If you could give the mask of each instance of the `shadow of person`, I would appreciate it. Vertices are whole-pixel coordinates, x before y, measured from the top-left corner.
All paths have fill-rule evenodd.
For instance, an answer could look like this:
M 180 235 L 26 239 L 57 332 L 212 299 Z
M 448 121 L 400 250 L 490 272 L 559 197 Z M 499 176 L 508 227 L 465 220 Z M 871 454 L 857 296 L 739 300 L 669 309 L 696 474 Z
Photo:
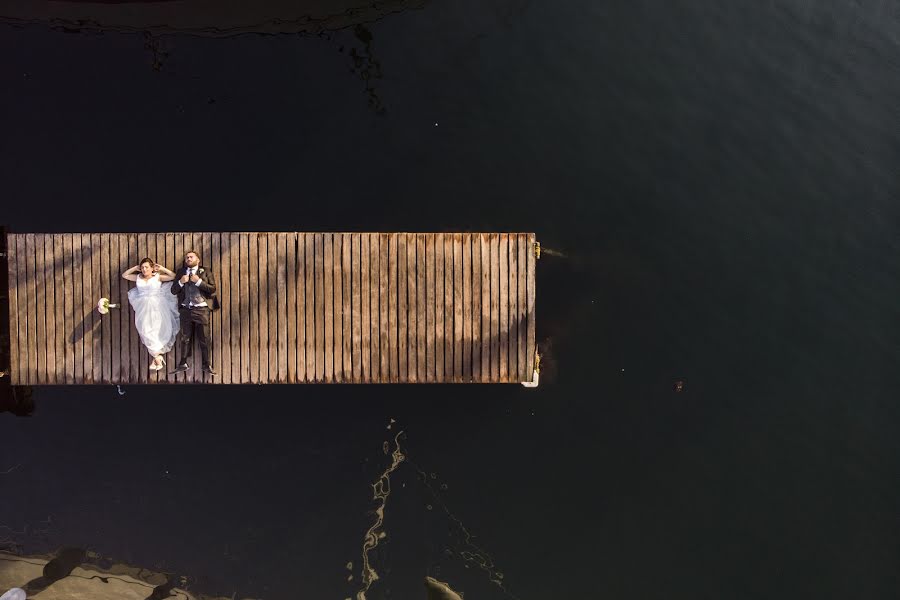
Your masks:
M 100 328 L 100 319 L 96 318 L 91 321 L 90 318 L 96 309 L 92 307 L 84 316 L 81 321 L 70 333 L 69 338 L 70 343 L 75 343 L 81 340 L 87 331 L 96 330 Z
M 58 552 L 56 557 L 44 565 L 42 576 L 34 579 L 25 584 L 22 588 L 26 593 L 28 597 L 33 597 L 48 587 L 55 582 L 69 575 L 74 569 L 85 561 L 87 554 L 85 550 L 78 548 L 64 548 Z

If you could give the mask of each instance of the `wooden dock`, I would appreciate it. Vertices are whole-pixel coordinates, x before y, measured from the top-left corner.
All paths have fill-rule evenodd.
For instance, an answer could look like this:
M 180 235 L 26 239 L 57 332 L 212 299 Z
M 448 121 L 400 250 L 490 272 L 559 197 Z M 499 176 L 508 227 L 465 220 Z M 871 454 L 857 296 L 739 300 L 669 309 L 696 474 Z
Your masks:
M 6 233 L 8 276 L 10 384 L 22 386 L 49 385 L 204 383 L 209 384 L 330 383 L 530 383 L 535 369 L 535 237 L 533 233 L 406 233 L 186 232 L 178 233 Z M 168 372 L 177 363 L 174 349 L 166 356 L 167 369 L 157 372 L 149 371 L 150 356 L 138 338 L 126 292 L 132 284 L 119 275 L 146 256 L 176 271 L 186 250 L 199 251 L 203 265 L 216 274 L 221 308 L 211 318 L 214 378 L 201 373 L 199 347 L 194 348 L 192 370 L 176 376 Z M 102 316 L 96 306 L 102 296 L 121 306 Z

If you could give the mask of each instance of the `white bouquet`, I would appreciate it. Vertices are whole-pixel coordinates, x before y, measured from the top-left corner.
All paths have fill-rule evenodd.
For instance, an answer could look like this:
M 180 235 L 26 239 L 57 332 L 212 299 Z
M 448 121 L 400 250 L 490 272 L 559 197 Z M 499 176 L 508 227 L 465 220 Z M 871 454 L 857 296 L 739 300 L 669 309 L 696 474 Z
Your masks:
M 99 300 L 97 306 L 99 314 L 107 314 L 110 308 L 117 308 L 119 304 L 114 304 L 110 303 L 108 299 L 104 297 Z

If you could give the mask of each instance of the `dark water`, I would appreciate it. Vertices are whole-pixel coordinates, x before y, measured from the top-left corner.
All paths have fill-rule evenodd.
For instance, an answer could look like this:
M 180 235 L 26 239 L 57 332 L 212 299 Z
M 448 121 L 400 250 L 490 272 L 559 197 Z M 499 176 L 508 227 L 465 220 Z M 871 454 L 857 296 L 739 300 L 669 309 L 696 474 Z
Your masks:
M 15 231 L 201 230 L 534 231 L 544 246 L 566 256 L 544 256 L 538 270 L 538 336 L 548 357 L 541 387 L 286 387 L 191 389 L 40 388 L 31 420 L 0 415 L 2 490 L 0 521 L 25 553 L 78 545 L 120 560 L 188 575 L 196 591 L 270 599 L 350 597 L 358 588 L 363 533 L 372 523 L 371 483 L 389 463 L 381 444 L 402 427 L 409 460 L 394 473 L 385 518 L 387 537 L 372 558 L 380 576 L 369 598 L 420 598 L 422 575 L 448 580 L 470 600 L 570 598 L 896 598 L 900 592 L 900 407 L 900 260 L 900 13 L 893 2 L 794 0 L 725 6 L 714 2 L 436 2 L 353 29 L 317 37 L 249 36 L 226 40 L 163 37 L 164 65 L 157 73 L 139 35 L 66 34 L 37 27 L 0 29 L 0 170 L 5 223 Z M 505 593 L 471 557 L 456 518 L 504 574 Z

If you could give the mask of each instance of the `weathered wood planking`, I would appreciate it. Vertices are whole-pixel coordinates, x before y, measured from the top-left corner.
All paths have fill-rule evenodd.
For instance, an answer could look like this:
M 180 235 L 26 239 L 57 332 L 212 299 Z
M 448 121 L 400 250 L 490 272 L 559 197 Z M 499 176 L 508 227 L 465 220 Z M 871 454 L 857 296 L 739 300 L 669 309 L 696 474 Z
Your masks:
M 535 362 L 535 235 L 528 233 L 297 233 L 175 232 L 171 233 L 117 233 L 7 234 L 10 314 L 10 378 L 13 385 L 217 383 L 238 384 L 321 382 L 530 382 Z M 199 251 L 203 265 L 216 275 L 221 309 L 211 316 L 212 364 L 218 375 L 212 378 L 200 371 L 200 345 L 195 341 L 190 372 L 176 376 L 170 373 L 181 356 L 178 345 L 167 356 L 166 370 L 149 372 L 150 357 L 135 331 L 127 293 L 133 285 L 119 275 L 146 256 L 177 272 L 187 250 Z M 96 311 L 100 296 L 120 305 L 105 316 Z

